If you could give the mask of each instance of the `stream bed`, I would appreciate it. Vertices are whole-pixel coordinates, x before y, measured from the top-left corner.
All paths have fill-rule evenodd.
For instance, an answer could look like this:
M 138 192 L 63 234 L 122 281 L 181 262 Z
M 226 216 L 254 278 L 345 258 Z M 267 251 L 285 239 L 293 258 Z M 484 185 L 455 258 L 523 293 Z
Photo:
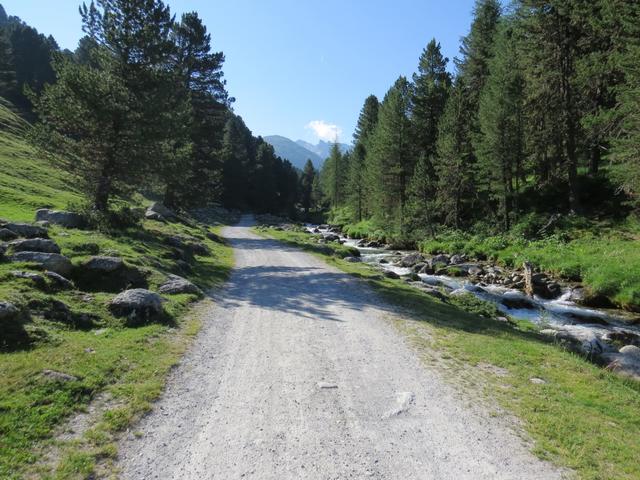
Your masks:
M 360 239 L 345 238 L 338 230 L 324 226 L 306 225 L 307 232 L 323 237 L 328 241 L 336 241 L 358 249 L 361 262 L 372 265 L 384 272 L 391 272 L 406 279 L 408 283 L 426 292 L 454 295 L 469 293 L 481 299 L 495 304 L 499 311 L 512 318 L 527 320 L 540 326 L 543 332 L 565 342 L 575 350 L 585 354 L 603 364 L 613 361 L 620 363 L 620 356 L 625 356 L 625 352 L 635 354 L 632 371 L 640 378 L 640 318 L 637 314 L 620 310 L 585 307 L 575 302 L 577 286 L 553 283 L 555 289 L 551 299 L 535 295 L 531 298 L 521 289 L 502 284 L 497 279 L 496 283 L 487 282 L 487 275 L 480 280 L 472 275 L 455 276 L 432 273 L 418 273 L 414 267 L 407 264 L 407 258 L 420 256 L 419 252 L 390 250 L 382 246 L 370 247 Z M 462 266 L 499 271 L 516 276 L 518 271 L 509 271 L 485 262 L 476 262 Z M 429 258 L 423 257 L 428 263 Z

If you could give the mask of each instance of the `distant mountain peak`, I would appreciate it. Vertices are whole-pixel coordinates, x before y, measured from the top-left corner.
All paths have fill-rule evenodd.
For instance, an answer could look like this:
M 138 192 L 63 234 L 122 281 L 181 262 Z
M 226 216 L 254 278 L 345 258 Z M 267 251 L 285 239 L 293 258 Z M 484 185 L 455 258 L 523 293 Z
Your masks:
M 310 143 L 302 140 L 294 141 L 286 137 L 278 135 L 264 136 L 264 140 L 273 146 L 276 154 L 280 157 L 289 160 L 296 168 L 303 169 L 307 160 L 310 159 L 316 169 L 320 169 L 324 161 L 330 154 L 332 143 L 321 141 L 316 145 Z M 349 150 L 349 146 L 345 144 L 338 144 L 343 153 Z

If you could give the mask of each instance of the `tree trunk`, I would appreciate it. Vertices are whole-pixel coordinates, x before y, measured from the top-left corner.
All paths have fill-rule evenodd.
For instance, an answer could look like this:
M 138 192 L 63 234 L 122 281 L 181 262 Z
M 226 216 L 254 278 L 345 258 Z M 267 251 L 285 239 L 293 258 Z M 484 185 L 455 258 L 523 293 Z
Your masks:
M 106 165 L 102 170 L 95 193 L 94 198 L 94 207 L 97 211 L 102 212 L 106 212 L 108 209 L 109 200 L 111 191 L 111 178 L 109 174 L 109 170 Z
M 591 149 L 590 161 L 589 166 L 589 176 L 595 176 L 598 174 L 601 157 L 601 152 L 599 147 L 596 143 Z

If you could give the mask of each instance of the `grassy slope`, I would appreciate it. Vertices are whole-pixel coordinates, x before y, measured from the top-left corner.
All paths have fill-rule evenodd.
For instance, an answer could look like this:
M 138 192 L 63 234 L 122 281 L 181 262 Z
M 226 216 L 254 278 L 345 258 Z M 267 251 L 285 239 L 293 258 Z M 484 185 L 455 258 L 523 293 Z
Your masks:
M 75 312 L 95 314 L 94 323 L 81 329 L 65 324 L 36 317 L 26 326 L 32 337 L 40 339 L 30 348 L 0 354 L 0 478 L 20 478 L 28 474 L 46 478 L 85 478 L 100 458 L 103 463 L 115 454 L 114 434 L 147 409 L 151 400 L 159 394 L 166 372 L 177 360 L 198 327 L 198 319 L 183 320 L 190 304 L 198 298 L 193 295 L 166 296 L 165 308 L 171 320 L 166 324 L 152 324 L 137 328 L 126 328 L 107 311 L 107 303 L 114 294 L 94 292 L 87 298 L 79 291 L 51 294 L 38 290 L 28 281 L 14 279 L 9 272 L 29 266 L 0 262 L 0 299 L 23 303 L 34 298 L 42 301 L 61 300 Z M 50 228 L 50 236 L 61 246 L 62 252 L 77 263 L 87 257 L 86 243 L 97 244 L 100 253 L 122 256 L 128 264 L 140 267 L 149 272 L 150 289 L 155 290 L 165 277 L 164 272 L 178 272 L 169 247 L 163 241 L 166 236 L 179 234 L 197 237 L 212 251 L 212 256 L 198 256 L 188 277 L 204 289 L 219 285 L 226 277 L 232 263 L 230 247 L 205 239 L 202 228 L 146 221 L 141 228 L 104 234 L 95 231 L 67 230 L 57 227 Z M 0 105 L 0 198 L 0 218 L 18 221 L 33 221 L 35 209 L 45 206 L 62 208 L 80 198 L 68 187 L 74 183 L 62 173 L 38 158 L 37 152 L 24 141 L 24 125 L 4 107 Z M 56 430 L 69 415 L 84 409 L 94 397 L 105 394 L 110 398 L 109 407 L 100 421 L 83 436 L 63 443 L 55 439 Z M 45 369 L 61 371 L 78 377 L 78 381 L 55 383 L 45 381 L 40 374 Z M 44 452 L 56 448 L 56 458 L 49 464 L 43 460 Z
M 537 334 L 530 324 L 523 322 L 513 326 L 482 318 L 436 300 L 399 281 L 384 279 L 370 266 L 343 262 L 339 253 L 323 256 L 333 265 L 364 280 L 389 302 L 405 308 L 413 320 L 401 321 L 397 325 L 410 339 L 427 363 L 449 370 L 449 377 L 475 391 L 481 389 L 491 404 L 495 399 L 502 408 L 520 418 L 526 430 L 535 441 L 535 454 L 573 469 L 584 479 L 640 479 L 640 385 L 620 378 L 546 341 Z M 309 250 L 309 234 L 276 231 L 271 229 L 266 232 L 272 237 Z M 529 380 L 534 377 L 542 379 L 547 383 L 537 385 Z

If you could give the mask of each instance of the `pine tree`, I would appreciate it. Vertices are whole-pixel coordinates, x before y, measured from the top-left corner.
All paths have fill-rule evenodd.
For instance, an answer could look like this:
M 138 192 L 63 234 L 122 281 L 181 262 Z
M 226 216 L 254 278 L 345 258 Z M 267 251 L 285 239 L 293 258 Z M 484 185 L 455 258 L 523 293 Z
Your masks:
M 300 180 L 301 200 L 302 207 L 304 211 L 305 217 L 308 217 L 309 212 L 313 205 L 313 186 L 316 175 L 315 167 L 309 158 L 305 164 Z
M 322 189 L 331 208 L 335 209 L 342 205 L 345 195 L 346 173 L 346 163 L 337 141 L 331 145 L 330 155 L 324 162 L 321 175 L 322 183 Z
M 356 221 L 361 221 L 368 212 L 368 197 L 370 197 L 367 187 L 367 147 L 369 142 L 369 138 L 374 130 L 377 123 L 378 117 L 379 104 L 378 100 L 374 95 L 370 95 L 365 101 L 359 116 L 353 138 L 354 144 L 348 173 L 347 174 L 348 178 L 347 182 L 348 188 L 348 204 L 352 213 L 352 219 Z
M 243 208 L 247 206 L 246 194 L 248 183 L 248 177 L 252 174 L 254 158 L 251 135 L 241 118 L 235 115 L 231 114 L 226 123 L 224 131 L 223 143 L 221 155 L 223 164 L 223 184 L 222 201 L 225 206 L 231 208 Z
M 92 207 L 101 212 L 108 210 L 111 195 L 127 190 L 136 172 L 131 160 L 136 156 L 140 131 L 136 129 L 137 119 L 130 108 L 132 95 L 120 77 L 113 74 L 111 68 L 96 68 L 77 64 L 66 58 L 60 57 L 53 63 L 57 76 L 56 84 L 46 85 L 40 97 L 34 99 L 36 110 L 40 117 L 39 136 L 47 142 L 47 148 L 62 152 L 68 160 L 62 166 L 76 175 L 82 188 L 89 198 Z M 112 59 L 103 56 L 100 62 L 105 63 Z
M 620 53 L 619 64 L 624 76 L 624 81 L 619 89 L 619 106 L 615 116 L 617 123 L 610 158 L 616 162 L 616 168 L 613 174 L 624 190 L 632 198 L 632 203 L 636 208 L 640 207 L 640 42 L 640 5 L 628 3 L 624 18 L 623 33 L 619 38 L 620 46 Z
M 413 75 L 413 89 L 412 100 L 413 104 L 412 115 L 413 141 L 416 147 L 418 155 L 425 158 L 427 162 L 435 154 L 438 130 L 438 123 L 444 109 L 451 85 L 451 76 L 446 70 L 448 59 L 442 56 L 439 43 L 433 38 L 423 51 L 419 61 L 418 73 Z M 427 168 L 429 174 L 431 169 Z
M 511 27 L 505 20 L 499 30 L 496 40 L 493 57 L 489 64 L 490 75 L 483 89 L 480 99 L 479 117 L 482 134 L 475 145 L 478 159 L 476 180 L 480 194 L 485 193 L 490 202 L 498 201 L 498 212 L 502 219 L 504 229 L 509 230 L 511 222 L 511 215 L 516 205 L 518 176 L 524 154 L 524 114 L 523 110 L 524 92 L 524 81 L 518 65 L 518 57 Z M 489 211 L 495 211 L 493 204 Z
M 560 0 L 520 0 L 517 11 L 522 39 L 520 43 L 524 56 L 522 64 L 527 84 L 529 113 L 535 121 L 528 122 L 529 128 L 549 133 L 532 137 L 537 140 L 532 146 L 533 150 L 545 156 L 542 170 L 545 176 L 550 176 L 557 164 L 563 169 L 568 193 L 567 198 L 570 211 L 580 211 L 578 189 L 578 158 L 583 134 L 580 123 L 580 90 L 577 85 L 576 64 L 581 55 L 580 44 L 583 33 L 579 24 L 575 22 L 576 2 L 567 2 Z
M 368 153 L 368 162 L 371 168 L 372 189 L 374 193 L 372 213 L 385 228 L 394 233 L 403 236 L 406 232 L 406 213 L 407 189 L 414 167 L 414 154 L 410 140 L 410 134 L 411 126 L 409 116 L 411 104 L 410 85 L 405 77 L 400 77 L 386 95 L 380 106 L 377 125 L 370 140 L 370 145 Z
M 132 159 L 138 169 L 147 170 L 146 178 L 163 181 L 181 160 L 176 157 L 186 140 L 186 129 L 181 127 L 179 117 L 186 118 L 186 94 L 179 84 L 177 72 L 171 66 L 176 53 L 176 46 L 172 37 L 176 24 L 169 8 L 160 0 L 94 0 L 89 6 L 83 5 L 80 9 L 83 22 L 83 29 L 95 43 L 109 52 L 113 58 L 113 74 L 120 76 L 132 95 L 131 108 L 137 115 L 137 127 L 141 132 L 139 139 L 141 146 L 138 150 L 140 156 Z
M 470 98 L 467 94 L 467 88 L 461 77 L 458 77 L 454 84 L 439 125 L 439 133 L 437 145 L 437 160 L 434 165 L 438 181 L 436 205 L 445 223 L 460 228 L 463 218 L 474 198 L 474 184 L 473 171 L 474 159 L 468 120 L 471 109 L 469 104 Z

